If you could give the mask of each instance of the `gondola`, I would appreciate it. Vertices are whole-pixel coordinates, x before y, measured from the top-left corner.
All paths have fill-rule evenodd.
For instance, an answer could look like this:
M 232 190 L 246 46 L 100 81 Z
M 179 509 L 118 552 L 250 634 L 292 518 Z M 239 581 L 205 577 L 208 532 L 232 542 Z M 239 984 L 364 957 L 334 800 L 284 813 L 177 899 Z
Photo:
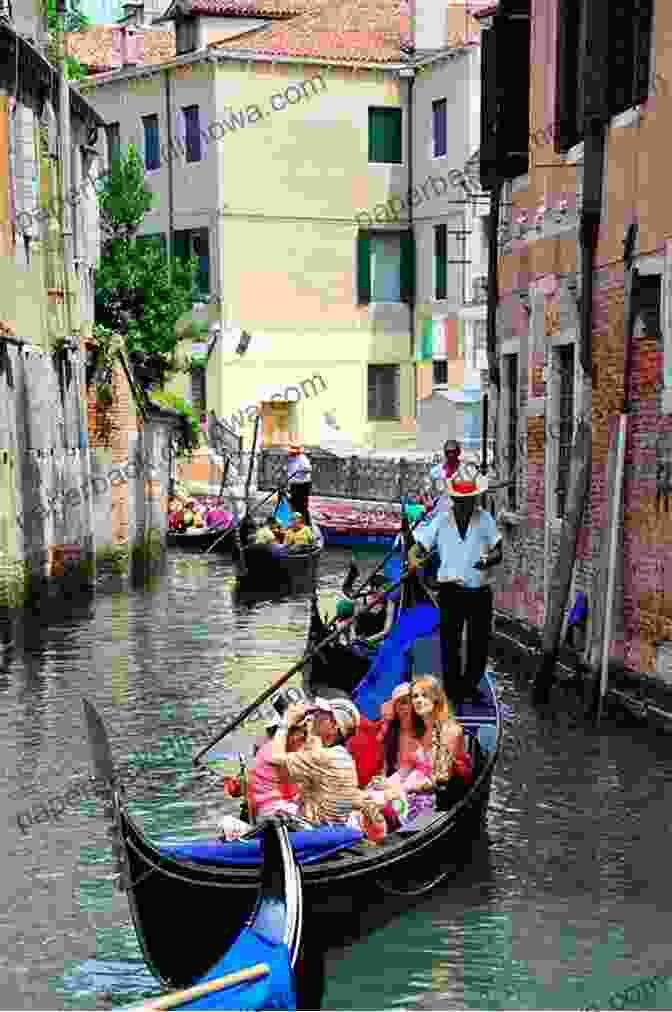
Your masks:
M 324 546 L 323 538 L 319 527 L 313 523 L 312 528 L 315 538 L 315 544 L 307 548 L 259 545 L 251 543 L 252 528 L 243 521 L 240 526 L 240 538 L 232 541 L 233 555 L 237 571 L 237 589 L 239 593 L 263 595 L 311 593 L 316 581 L 319 562 Z
M 303 930 L 304 912 L 301 873 L 295 859 L 287 830 L 279 820 L 269 819 L 264 822 L 255 838 L 243 844 L 247 858 L 260 876 L 256 895 L 251 904 L 237 902 L 229 904 L 222 893 L 217 894 L 224 903 L 209 927 L 207 943 L 200 954 L 193 947 L 193 969 L 172 971 L 164 962 L 165 950 L 161 946 L 158 959 L 151 936 L 146 933 L 135 900 L 137 881 L 133 885 L 123 877 L 132 872 L 130 862 L 122 857 L 120 864 L 122 885 L 126 889 L 138 939 L 149 968 L 165 985 L 189 988 L 201 986 L 262 964 L 266 969 L 251 979 L 179 1004 L 180 1008 L 243 1009 L 271 1009 L 319 1008 L 324 986 L 323 953 L 311 946 L 311 960 L 307 959 Z M 101 719 L 93 705 L 84 699 L 84 710 L 97 779 L 105 784 L 109 799 L 108 814 L 112 820 L 113 852 L 127 853 L 129 820 L 124 803 L 124 788 L 114 773 L 108 738 Z M 179 952 L 188 941 L 192 926 L 185 919 L 185 910 L 178 907 L 180 926 L 164 911 L 163 917 L 172 924 L 164 939 L 172 936 L 173 958 L 180 964 Z
M 268 820 L 263 827 L 263 837 L 260 841 L 263 857 L 259 895 L 253 912 L 233 943 L 208 971 L 196 980 L 193 986 L 184 992 L 168 996 L 170 1007 L 186 1010 L 206 1009 L 225 1010 L 297 1009 L 295 974 L 301 946 L 303 923 L 303 902 L 300 873 L 284 825 L 274 820 Z M 146 1005 L 130 1007 L 126 1012 L 144 1012 Z M 210 927 L 217 935 L 222 918 Z
M 486 674 L 480 686 L 481 702 L 457 707 L 474 763 L 474 780 L 446 810 L 423 815 L 388 835 L 382 844 L 372 846 L 359 832 L 343 827 L 326 827 L 290 835 L 302 869 L 307 920 L 307 938 L 323 945 L 342 945 L 345 932 L 361 927 L 360 913 L 379 902 L 383 907 L 389 896 L 405 898 L 423 894 L 450 876 L 471 853 L 472 844 L 481 834 L 489 799 L 491 780 L 500 751 L 501 717 L 493 674 Z M 116 818 L 119 829 L 121 866 L 138 934 L 155 970 L 176 987 L 193 982 L 217 957 L 221 939 L 213 934 L 210 923 L 219 923 L 223 909 L 233 923 L 243 920 L 253 903 L 260 881 L 260 868 L 249 863 L 243 842 L 223 844 L 213 840 L 199 847 L 188 841 L 165 847 L 148 840 L 117 795 Z M 376 661 L 391 657 L 389 675 L 395 683 L 411 676 L 441 670 L 437 611 L 431 605 L 421 604 L 401 614 Z M 373 673 L 373 666 L 353 695 L 362 713 L 378 716 L 380 685 L 366 686 Z M 341 655 L 324 650 L 320 679 L 335 682 L 334 692 L 339 693 Z M 177 936 L 165 910 L 177 910 L 189 930 Z M 424 633 L 398 649 L 414 626 L 421 626 Z M 319 635 L 315 608 L 308 641 Z M 314 670 L 308 677 L 308 687 L 315 685 Z
M 230 521 L 203 528 L 190 528 L 183 531 L 167 531 L 167 545 L 171 547 L 178 547 L 193 550 L 204 550 L 208 548 L 220 539 L 222 544 L 230 542 L 235 526 L 235 520 L 232 516 Z

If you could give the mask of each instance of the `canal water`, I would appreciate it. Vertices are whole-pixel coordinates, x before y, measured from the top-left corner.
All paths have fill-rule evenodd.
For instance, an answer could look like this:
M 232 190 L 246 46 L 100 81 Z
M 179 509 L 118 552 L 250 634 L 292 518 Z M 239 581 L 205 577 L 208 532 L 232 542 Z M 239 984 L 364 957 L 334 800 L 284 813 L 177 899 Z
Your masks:
M 108 582 L 89 605 L 62 603 L 58 612 L 31 615 L 12 646 L 0 647 L 0 814 L 5 842 L 0 899 L 0 1007 L 8 1009 L 106 1009 L 141 999 L 154 989 L 135 940 L 125 895 L 115 891 L 110 843 L 101 800 L 85 795 L 90 763 L 80 698 L 87 696 L 103 715 L 134 812 L 151 837 L 206 834 L 226 808 L 216 776 L 193 773 L 191 751 L 301 655 L 310 615 L 306 598 L 244 607 L 233 600 L 233 570 L 227 558 L 190 556 L 170 553 L 164 574 L 144 589 L 123 592 Z M 326 1009 L 568 1009 L 585 1007 L 672 1008 L 672 845 L 672 739 L 611 716 L 597 733 L 583 721 L 582 705 L 571 690 L 558 690 L 546 712 L 535 711 L 515 671 L 495 671 L 506 716 L 504 750 L 494 781 L 486 834 L 475 844 L 468 867 L 427 897 L 414 900 L 398 916 L 378 920 L 372 932 L 327 955 Z M 321 601 L 330 612 L 349 559 L 346 552 L 330 551 L 321 565 Z M 178 910 L 165 910 L 178 932 L 188 932 Z M 656 977 L 645 992 L 621 994 L 630 985 Z

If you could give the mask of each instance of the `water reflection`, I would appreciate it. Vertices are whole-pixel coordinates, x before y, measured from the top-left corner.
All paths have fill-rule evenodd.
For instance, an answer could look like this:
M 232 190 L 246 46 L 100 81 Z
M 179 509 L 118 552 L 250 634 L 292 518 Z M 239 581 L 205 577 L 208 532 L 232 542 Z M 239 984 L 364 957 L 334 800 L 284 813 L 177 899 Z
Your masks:
M 87 695 L 103 715 L 134 813 L 151 838 L 206 833 L 227 809 L 217 776 L 192 766 L 189 754 L 299 657 L 306 642 L 309 600 L 238 601 L 233 595 L 233 570 L 226 558 L 170 555 L 160 580 L 125 594 L 108 581 L 90 602 L 76 605 L 47 625 L 35 615 L 0 648 L 0 758 L 5 775 L 0 786 L 0 814 L 7 823 L 0 921 L 0 973 L 5 1008 L 91 1008 L 127 1004 L 156 991 L 134 937 L 125 896 L 115 891 L 110 844 L 100 802 L 91 797 L 73 801 L 62 816 L 21 829 L 15 815 L 78 784 L 91 772 L 80 697 Z M 328 954 L 326 1009 L 577 1008 L 600 1001 L 640 979 L 666 971 L 672 895 L 668 867 L 672 754 L 670 739 L 638 727 L 629 719 L 606 721 L 599 735 L 584 723 L 581 699 L 567 693 L 561 709 L 532 710 L 527 687 L 514 672 L 500 671 L 497 680 L 507 707 L 505 748 L 493 782 L 487 835 L 475 844 L 466 867 L 426 899 L 385 904 L 355 925 L 344 952 Z M 348 562 L 347 552 L 328 553 L 322 566 L 321 599 L 329 613 Z M 661 985 L 642 1007 L 671 1007 L 669 987 Z M 244 737 L 262 729 L 248 724 Z

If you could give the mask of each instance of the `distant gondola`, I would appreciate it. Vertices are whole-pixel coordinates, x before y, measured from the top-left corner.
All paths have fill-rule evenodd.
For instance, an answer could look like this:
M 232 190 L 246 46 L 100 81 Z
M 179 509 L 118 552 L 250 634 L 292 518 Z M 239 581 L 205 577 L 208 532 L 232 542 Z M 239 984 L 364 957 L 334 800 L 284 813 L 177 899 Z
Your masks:
M 266 595 L 311 593 L 316 583 L 318 567 L 324 544 L 320 529 L 314 523 L 312 527 L 315 537 L 315 544 L 310 547 L 294 547 L 258 545 L 251 542 L 253 528 L 243 520 L 240 526 L 240 541 L 232 542 L 233 555 L 237 570 L 237 590 L 244 594 Z
M 167 530 L 167 545 L 171 547 L 177 547 L 196 550 L 204 550 L 208 548 L 220 539 L 222 545 L 231 543 L 235 522 L 233 516 L 230 521 L 218 524 L 211 527 L 189 528 L 184 531 Z

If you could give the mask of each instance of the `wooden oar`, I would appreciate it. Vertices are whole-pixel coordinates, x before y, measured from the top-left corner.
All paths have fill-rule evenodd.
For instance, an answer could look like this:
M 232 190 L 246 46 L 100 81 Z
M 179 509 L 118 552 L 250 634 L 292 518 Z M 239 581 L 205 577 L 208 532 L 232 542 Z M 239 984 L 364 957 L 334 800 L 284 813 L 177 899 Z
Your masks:
M 199 751 L 192 761 L 198 766 L 201 757 L 223 738 L 242 723 L 267 699 L 271 696 L 287 681 L 304 667 L 306 663 L 324 647 L 338 638 L 343 629 L 337 629 L 305 653 L 302 659 L 295 664 L 282 676 L 278 680 L 265 690 L 250 704 L 214 738 Z M 355 616 L 342 622 L 344 627 L 353 624 Z M 408 576 L 404 577 L 390 589 L 395 589 L 401 585 Z
M 269 975 L 271 971 L 270 966 L 265 963 L 261 963 L 190 988 L 170 993 L 145 1004 L 133 1007 L 127 1012 L 156 1012 L 175 1008 L 209 994 L 247 982 L 253 981 Z
M 355 593 L 350 596 L 354 599 L 365 595 L 364 589 L 369 585 L 372 579 L 396 553 L 397 550 L 394 546 L 392 549 L 374 569 L 367 578 L 360 586 Z M 412 533 L 418 525 L 426 519 L 427 511 L 409 528 L 409 533 Z M 403 532 L 403 513 L 402 511 L 402 534 Z

